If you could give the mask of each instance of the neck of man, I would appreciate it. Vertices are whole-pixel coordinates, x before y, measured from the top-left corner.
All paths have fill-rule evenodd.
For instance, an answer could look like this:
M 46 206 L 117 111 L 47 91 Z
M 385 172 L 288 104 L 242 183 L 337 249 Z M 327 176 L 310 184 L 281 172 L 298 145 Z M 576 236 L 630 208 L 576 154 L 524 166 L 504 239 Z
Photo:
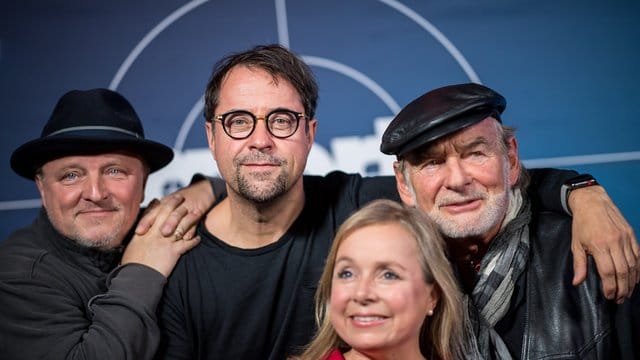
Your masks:
M 295 186 L 281 196 L 270 201 L 262 203 L 258 203 L 247 199 L 234 192 L 229 192 L 229 196 L 207 214 L 205 225 L 208 231 L 222 241 L 232 246 L 247 249 L 260 248 L 278 241 L 286 232 L 303 210 L 305 202 L 304 189 L 300 180 Z
M 445 238 L 445 241 L 448 245 L 449 251 L 453 261 L 456 264 L 461 284 L 465 293 L 471 293 L 481 266 L 482 260 L 488 249 L 491 241 L 497 233 L 497 229 L 494 235 L 489 238 L 482 236 L 478 236 L 462 238 Z
M 448 245 L 450 253 L 455 263 L 459 265 L 474 263 L 479 263 L 486 253 L 492 239 L 497 235 L 499 228 L 489 234 L 486 236 L 474 236 L 462 238 L 445 238 L 445 240 Z
M 501 221 L 489 231 L 480 235 L 461 238 L 451 238 L 444 236 L 454 263 L 456 264 L 462 278 L 463 285 L 467 288 L 475 283 L 475 276 L 480 269 L 483 259 L 487 252 L 492 241 L 504 228 L 509 223 L 516 217 L 519 212 L 523 202 L 522 195 L 519 189 L 512 189 L 509 195 L 509 199 L 506 211 Z

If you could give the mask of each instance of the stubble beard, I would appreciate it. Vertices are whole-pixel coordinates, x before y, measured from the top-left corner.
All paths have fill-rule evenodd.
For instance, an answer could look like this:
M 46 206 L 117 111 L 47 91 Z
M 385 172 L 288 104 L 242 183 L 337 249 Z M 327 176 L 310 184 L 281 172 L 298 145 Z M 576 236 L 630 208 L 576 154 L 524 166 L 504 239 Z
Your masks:
M 250 201 L 258 204 L 262 204 L 270 202 L 283 195 L 286 191 L 288 184 L 288 174 L 284 169 L 279 173 L 275 179 L 271 179 L 272 174 L 268 173 L 253 172 L 246 175 L 241 175 L 239 167 L 235 175 L 238 188 L 238 193 L 244 198 Z
M 89 248 L 104 249 L 110 249 L 120 245 L 121 241 L 118 237 L 121 231 L 122 224 L 117 224 L 117 228 L 112 231 L 105 232 L 94 238 L 86 238 L 79 234 L 75 240 L 81 245 Z
M 88 248 L 106 250 L 119 246 L 122 242 L 121 233 L 126 221 L 124 218 L 120 218 L 113 221 L 115 222 L 107 228 L 106 220 L 98 220 L 92 221 L 86 224 L 78 224 L 76 221 L 75 225 L 69 234 L 63 234 L 68 238 L 83 247 Z M 98 229 L 101 231 L 94 231 Z
M 257 204 L 263 204 L 271 202 L 284 194 L 287 190 L 289 183 L 289 174 L 286 166 L 288 162 L 275 156 L 259 152 L 253 152 L 253 153 L 238 157 L 234 161 L 235 172 L 234 177 L 237 188 L 237 193 L 243 198 Z M 253 171 L 243 174 L 241 171 L 245 162 L 262 161 L 278 166 L 274 171 L 279 171 L 278 175 L 273 180 L 273 171 Z

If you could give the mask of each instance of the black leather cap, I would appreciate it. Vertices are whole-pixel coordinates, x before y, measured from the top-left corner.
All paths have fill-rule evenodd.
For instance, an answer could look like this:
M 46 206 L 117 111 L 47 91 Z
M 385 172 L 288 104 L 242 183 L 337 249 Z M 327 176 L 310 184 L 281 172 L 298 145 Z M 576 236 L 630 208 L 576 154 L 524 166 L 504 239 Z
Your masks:
M 423 145 L 481 121 L 490 116 L 500 121 L 500 115 L 506 107 L 506 101 L 504 97 L 486 86 L 473 83 L 467 83 L 442 87 L 428 92 L 414 100 L 402 109 L 392 121 L 383 134 L 380 150 L 386 154 L 400 156 Z

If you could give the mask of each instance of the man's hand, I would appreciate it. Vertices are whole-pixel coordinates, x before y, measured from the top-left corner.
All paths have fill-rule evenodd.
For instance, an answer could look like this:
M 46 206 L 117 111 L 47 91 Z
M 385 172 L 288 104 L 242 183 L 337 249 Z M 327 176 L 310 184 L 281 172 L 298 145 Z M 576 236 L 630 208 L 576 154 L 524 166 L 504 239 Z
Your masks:
M 183 199 L 179 196 L 171 196 L 166 200 L 164 205 L 152 206 L 156 209 L 157 223 L 149 228 L 144 235 L 135 234 L 130 242 L 127 246 L 123 255 L 122 264 L 131 263 L 138 263 L 146 265 L 158 271 L 166 277 L 168 277 L 175 266 L 180 256 L 198 244 L 200 239 L 196 237 L 187 240 L 180 236 L 172 235 L 166 236 L 162 234 L 160 229 L 172 215 L 179 206 L 183 203 Z
M 161 224 L 160 231 L 162 235 L 167 236 L 173 235 L 188 240 L 195 236 L 196 226 L 200 219 L 210 207 L 214 204 L 215 198 L 208 180 L 200 180 L 163 198 L 160 202 L 154 201 L 149 204 L 135 230 L 136 234 L 141 235 L 145 234 L 154 224 L 158 217 L 158 213 L 163 206 L 170 206 L 167 204 L 179 204 L 174 206 L 172 211 L 169 215 Z
M 602 186 L 591 186 L 571 191 L 569 198 L 569 205 L 573 214 L 572 236 L 572 250 L 574 258 L 574 273 L 573 284 L 578 285 L 586 279 L 587 269 L 587 255 L 592 255 L 601 278 L 604 294 L 607 299 L 615 299 L 617 303 L 622 303 L 626 297 L 630 297 L 636 284 L 640 279 L 640 248 L 632 228 L 627 222 L 606 192 Z

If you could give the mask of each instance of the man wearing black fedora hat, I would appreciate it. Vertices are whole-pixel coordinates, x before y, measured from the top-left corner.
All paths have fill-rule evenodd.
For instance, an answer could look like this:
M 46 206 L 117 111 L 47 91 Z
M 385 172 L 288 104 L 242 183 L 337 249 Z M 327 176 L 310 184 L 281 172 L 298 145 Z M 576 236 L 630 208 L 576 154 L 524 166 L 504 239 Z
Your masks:
M 520 163 L 514 129 L 502 125 L 501 116 L 507 101 L 494 90 L 478 84 L 459 84 L 432 90 L 407 105 L 394 119 L 383 134 L 381 152 L 398 156 L 394 166 L 398 189 L 404 203 L 422 209 L 436 222 L 447 243 L 450 255 L 465 291 L 471 299 L 470 307 L 477 331 L 477 346 L 486 355 L 495 346 L 492 358 L 541 359 L 574 358 L 605 359 L 640 359 L 640 297 L 633 287 L 628 289 L 630 301 L 613 303 L 605 299 L 594 266 L 589 266 L 587 280 L 576 286 L 571 249 L 572 224 L 569 215 L 545 211 L 527 195 L 527 171 Z M 638 282 L 638 245 L 635 240 L 623 255 L 630 263 L 629 284 Z M 604 192 L 588 174 L 565 182 L 567 192 L 580 187 L 589 187 Z M 633 230 L 625 223 L 634 241 Z M 574 208 L 574 214 L 583 209 Z
M 204 117 L 208 144 L 226 185 L 228 197 L 209 210 L 197 228 L 203 243 L 181 258 L 172 273 L 160 307 L 160 322 L 165 336 L 159 350 L 159 357 L 170 359 L 283 359 L 301 349 L 312 337 L 315 326 L 313 307 L 314 294 L 335 232 L 340 224 L 355 210 L 369 201 L 380 198 L 399 199 L 394 177 L 368 177 L 336 171 L 323 176 L 303 175 L 319 122 L 315 117 L 318 88 L 310 68 L 288 49 L 274 43 L 228 55 L 216 64 L 206 89 Z M 562 179 L 571 178 L 574 172 L 551 171 L 538 173 L 535 199 L 562 212 L 559 197 Z M 596 230 L 579 239 L 588 243 L 600 235 L 596 224 L 587 224 Z M 611 206 L 607 198 L 591 207 L 590 211 L 602 214 L 602 206 Z M 621 236 L 622 241 L 607 243 L 607 247 L 627 246 L 632 239 Z M 584 224 L 585 214 L 577 211 L 575 221 Z M 581 188 L 569 196 L 573 197 L 580 192 L 589 194 L 591 190 Z M 602 221 L 625 221 L 616 217 Z
M 133 227 L 138 217 L 148 175 L 168 164 L 173 159 L 173 151 L 165 145 L 145 139 L 142 124 L 130 103 L 118 93 L 105 89 L 94 89 L 86 91 L 72 90 L 60 98 L 40 137 L 17 148 L 11 156 L 11 167 L 16 173 L 35 182 L 41 195 L 43 207 L 33 224 L 14 233 L 0 245 L 0 359 L 66 358 L 107 359 L 145 359 L 153 356 L 160 338 L 155 313 L 166 279 L 180 256 L 198 243 L 198 238 L 187 241 L 175 241 L 175 237 L 163 237 L 158 229 L 184 200 L 180 195 L 169 197 L 164 206 L 157 206 L 152 212 L 158 224 L 144 235 L 131 236 Z

